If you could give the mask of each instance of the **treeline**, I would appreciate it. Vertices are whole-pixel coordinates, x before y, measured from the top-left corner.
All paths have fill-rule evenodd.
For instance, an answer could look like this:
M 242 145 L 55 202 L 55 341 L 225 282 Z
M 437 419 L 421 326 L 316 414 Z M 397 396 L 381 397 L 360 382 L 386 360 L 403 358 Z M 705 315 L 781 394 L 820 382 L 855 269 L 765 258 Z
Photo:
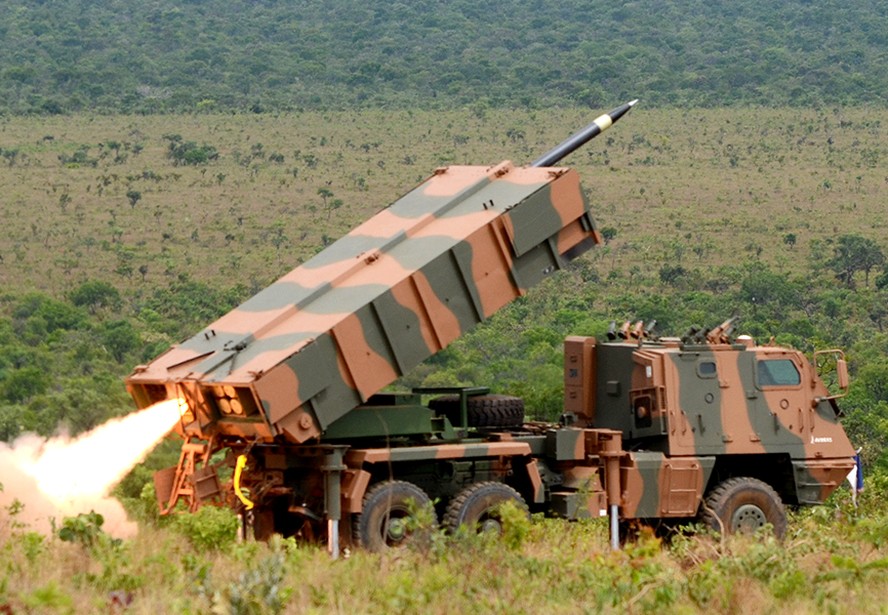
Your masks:
M 136 113 L 324 109 L 385 106 L 437 108 L 460 106 L 550 107 L 560 105 L 601 107 L 640 96 L 650 106 L 720 106 L 743 105 L 789 106 L 885 104 L 888 87 L 888 26 L 881 1 L 793 0 L 777 3 L 758 0 L 633 3 L 567 0 L 554 4 L 536 0 L 506 0 L 490 5 L 461 0 L 416 3 L 334 0 L 291 3 L 272 0 L 165 0 L 134 4 L 123 0 L 7 1 L 0 27 L 0 113 L 56 114 L 83 111 Z

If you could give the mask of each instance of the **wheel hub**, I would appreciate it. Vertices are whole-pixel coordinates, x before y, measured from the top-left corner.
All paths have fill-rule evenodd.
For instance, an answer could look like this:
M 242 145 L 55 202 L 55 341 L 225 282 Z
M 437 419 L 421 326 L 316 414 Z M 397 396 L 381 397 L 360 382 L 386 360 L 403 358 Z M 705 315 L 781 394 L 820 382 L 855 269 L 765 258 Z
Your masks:
M 499 519 L 489 517 L 480 521 L 478 525 L 478 532 L 481 534 L 494 534 L 498 535 L 502 534 L 502 525 Z
M 407 526 L 404 518 L 390 518 L 385 525 L 385 533 L 386 541 L 390 544 L 396 544 L 401 542 L 407 537 Z
M 746 504 L 737 508 L 731 519 L 731 529 L 732 533 L 740 533 L 749 534 L 753 533 L 764 526 L 768 521 L 763 511 L 757 506 L 750 504 Z

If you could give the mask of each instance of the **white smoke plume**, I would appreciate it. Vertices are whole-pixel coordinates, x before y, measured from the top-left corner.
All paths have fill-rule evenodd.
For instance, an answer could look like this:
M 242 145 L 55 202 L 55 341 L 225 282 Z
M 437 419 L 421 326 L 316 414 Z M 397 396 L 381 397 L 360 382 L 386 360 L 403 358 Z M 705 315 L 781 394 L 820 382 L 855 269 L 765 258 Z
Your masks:
M 137 464 L 143 460 L 176 423 L 183 408 L 182 400 L 167 400 L 144 410 L 113 420 L 75 438 L 60 436 L 48 439 L 31 434 L 22 435 L 10 445 L 0 442 L 0 483 L 4 488 L 0 495 L 0 520 L 10 505 L 17 500 L 24 506 L 14 519 L 39 532 L 49 534 L 53 518 L 59 525 L 63 517 L 96 511 L 105 517 L 103 529 L 115 537 L 124 538 L 136 534 L 136 524 L 129 520 L 120 502 L 108 496 L 112 488 Z

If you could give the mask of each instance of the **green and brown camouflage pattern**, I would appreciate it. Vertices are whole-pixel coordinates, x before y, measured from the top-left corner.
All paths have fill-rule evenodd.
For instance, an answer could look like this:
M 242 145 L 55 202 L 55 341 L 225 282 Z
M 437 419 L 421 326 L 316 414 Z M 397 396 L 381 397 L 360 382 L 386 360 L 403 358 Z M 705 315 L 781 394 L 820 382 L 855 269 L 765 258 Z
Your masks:
M 517 167 L 505 161 L 492 167 L 454 166 L 441 169 L 408 194 L 192 338 L 175 347 L 131 375 L 126 383 L 140 408 L 166 397 L 184 396 L 197 416 L 194 433 L 205 436 L 206 427 L 216 419 L 218 433 L 270 440 L 279 435 L 294 443 L 318 438 L 328 426 L 369 399 L 376 392 L 468 331 L 601 239 L 594 224 L 576 172 L 565 168 Z
M 621 467 L 623 491 L 621 515 L 628 518 L 694 517 L 704 494 L 714 483 L 731 476 L 751 476 L 771 484 L 787 504 L 811 504 L 823 502 L 854 466 L 854 451 L 838 419 L 836 402 L 806 357 L 799 351 L 773 346 L 757 346 L 747 337 L 735 343 L 686 344 L 679 340 L 617 342 L 597 344 L 593 338 L 571 337 L 565 341 L 565 407 L 579 425 L 620 431 L 628 450 Z

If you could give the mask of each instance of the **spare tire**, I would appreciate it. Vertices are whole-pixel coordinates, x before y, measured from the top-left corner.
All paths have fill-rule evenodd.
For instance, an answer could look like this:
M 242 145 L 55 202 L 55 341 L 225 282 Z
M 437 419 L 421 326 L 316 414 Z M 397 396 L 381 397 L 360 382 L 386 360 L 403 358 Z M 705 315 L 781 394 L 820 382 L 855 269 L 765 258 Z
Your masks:
M 524 421 L 524 404 L 521 398 L 503 395 L 481 395 L 467 397 L 467 419 L 469 427 L 514 427 L 521 426 Z M 454 425 L 461 425 L 460 395 L 447 395 L 434 398 L 429 402 L 429 406 L 436 414 L 445 416 Z

